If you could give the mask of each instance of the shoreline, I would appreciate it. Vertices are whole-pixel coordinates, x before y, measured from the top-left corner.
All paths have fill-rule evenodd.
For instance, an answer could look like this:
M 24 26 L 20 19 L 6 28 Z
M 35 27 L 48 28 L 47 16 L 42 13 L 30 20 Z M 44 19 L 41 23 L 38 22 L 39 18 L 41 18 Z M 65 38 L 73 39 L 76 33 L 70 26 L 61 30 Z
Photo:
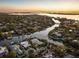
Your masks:
M 27 34 L 23 35 L 23 38 L 22 35 L 19 36 L 14 36 L 14 37 L 12 37 L 12 39 L 10 40 L 12 42 L 14 41 L 14 42 L 17 41 L 17 42 L 20 42 L 26 39 L 26 38 L 30 38 L 31 36 L 33 39 L 35 37 L 39 38 L 39 39 L 47 39 L 48 40 L 48 34 L 51 30 L 54 29 L 55 27 L 58 27 L 60 23 L 59 20 L 55 20 L 52 18 L 52 21 L 54 21 L 55 24 L 48 28 L 46 28 L 45 30 L 42 30 L 38 32 L 39 31 L 35 32 L 36 33 L 30 34 L 30 35 L 26 35 Z M 45 34 L 45 35 L 44 34 Z M 15 38 L 16 38 L 16 39 Z M 15 40 L 14 39 L 15 39 Z M 9 40 L 8 40 L 9 41 Z

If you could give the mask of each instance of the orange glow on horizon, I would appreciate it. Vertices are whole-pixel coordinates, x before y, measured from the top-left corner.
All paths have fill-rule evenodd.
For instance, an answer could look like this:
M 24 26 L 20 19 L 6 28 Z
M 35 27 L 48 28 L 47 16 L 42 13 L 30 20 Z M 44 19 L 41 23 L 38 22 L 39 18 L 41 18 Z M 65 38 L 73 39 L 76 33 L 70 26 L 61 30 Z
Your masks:
M 68 12 L 79 13 L 79 9 L 72 9 L 74 8 L 67 9 L 65 8 L 66 9 L 62 8 L 49 8 L 51 7 L 47 8 L 39 6 L 23 6 L 25 7 L 21 6 L 16 7 L 15 5 L 15 7 L 9 6 L 0 6 L 0 12 L 28 12 L 39 11 L 37 12 L 41 11 L 54 12 Z

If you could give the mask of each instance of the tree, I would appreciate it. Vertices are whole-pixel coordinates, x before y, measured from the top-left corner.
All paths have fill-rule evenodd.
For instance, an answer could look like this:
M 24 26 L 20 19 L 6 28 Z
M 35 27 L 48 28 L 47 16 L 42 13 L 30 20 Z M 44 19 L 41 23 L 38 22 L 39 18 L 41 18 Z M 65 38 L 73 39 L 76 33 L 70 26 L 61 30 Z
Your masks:
M 16 56 L 16 52 L 14 51 L 10 51 L 8 55 L 6 56 L 9 58 L 15 58 Z

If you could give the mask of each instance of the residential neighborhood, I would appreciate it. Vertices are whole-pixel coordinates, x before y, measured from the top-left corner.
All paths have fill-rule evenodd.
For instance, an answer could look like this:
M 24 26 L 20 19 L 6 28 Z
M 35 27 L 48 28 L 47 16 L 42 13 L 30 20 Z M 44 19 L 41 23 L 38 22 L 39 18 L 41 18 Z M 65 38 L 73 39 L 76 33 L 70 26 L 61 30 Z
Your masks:
M 66 57 L 70 58 L 79 57 L 79 21 L 77 20 L 70 19 L 57 17 L 50 17 L 45 15 L 41 15 L 36 14 L 32 15 L 3 15 L 5 16 L 1 15 L 0 18 L 0 27 L 1 25 L 0 30 L 0 58 L 28 58 L 42 58 L 40 57 L 45 58 L 66 58 Z M 31 35 L 36 34 L 33 36 Z

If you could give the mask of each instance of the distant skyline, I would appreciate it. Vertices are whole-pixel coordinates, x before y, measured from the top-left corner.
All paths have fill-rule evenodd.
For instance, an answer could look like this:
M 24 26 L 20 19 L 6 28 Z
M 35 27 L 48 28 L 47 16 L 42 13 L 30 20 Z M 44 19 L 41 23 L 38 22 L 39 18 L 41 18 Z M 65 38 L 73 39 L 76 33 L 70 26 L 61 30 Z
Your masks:
M 47 11 L 60 12 L 60 11 L 63 12 L 61 11 L 70 12 L 75 12 L 73 11 L 78 12 L 79 12 L 79 0 L 0 0 L 0 12 L 21 12 L 25 11 L 23 12 L 32 11 Z

